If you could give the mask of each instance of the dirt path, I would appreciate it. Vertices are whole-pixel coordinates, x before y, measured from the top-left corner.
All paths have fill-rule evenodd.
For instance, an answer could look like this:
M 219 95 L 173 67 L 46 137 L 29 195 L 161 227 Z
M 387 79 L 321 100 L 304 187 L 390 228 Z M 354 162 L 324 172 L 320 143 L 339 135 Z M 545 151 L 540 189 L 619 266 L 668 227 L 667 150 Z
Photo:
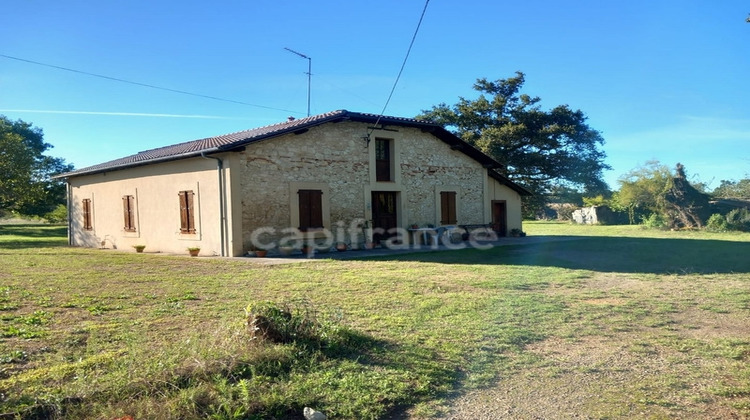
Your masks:
M 451 401 L 449 408 L 441 419 L 447 420 L 472 419 L 538 419 L 663 418 L 716 419 L 745 419 L 738 412 L 718 402 L 711 394 L 710 385 L 687 380 L 685 386 L 690 388 L 690 394 L 700 394 L 699 398 L 682 396 L 678 393 L 670 396 L 669 401 L 657 399 L 648 402 L 651 387 L 665 387 L 665 381 L 678 381 L 682 378 L 690 378 L 692 369 L 701 360 L 677 360 L 686 356 L 678 352 L 660 349 L 643 353 L 635 352 L 626 340 L 591 337 L 574 343 L 556 339 L 547 340 L 530 346 L 528 350 L 543 359 L 541 365 L 507 378 L 501 378 L 493 387 L 470 391 Z M 623 395 L 622 388 L 633 390 Z M 629 334 L 621 338 L 636 339 Z

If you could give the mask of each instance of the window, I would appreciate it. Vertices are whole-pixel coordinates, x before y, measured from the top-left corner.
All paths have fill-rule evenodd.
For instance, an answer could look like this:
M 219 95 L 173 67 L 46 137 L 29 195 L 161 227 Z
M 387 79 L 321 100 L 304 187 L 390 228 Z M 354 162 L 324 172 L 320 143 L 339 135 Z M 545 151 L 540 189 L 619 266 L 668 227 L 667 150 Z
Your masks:
M 457 224 L 456 209 L 456 192 L 452 191 L 444 191 L 440 192 L 441 214 L 441 224 L 444 225 Z
M 135 198 L 131 195 L 127 195 L 122 198 L 123 202 L 124 224 L 124 230 L 130 232 L 136 232 L 135 219 Z
M 192 234 L 196 233 L 195 225 L 194 206 L 194 194 L 192 190 L 178 192 L 179 199 L 181 222 L 180 232 L 184 234 Z
M 83 215 L 83 230 L 92 230 L 91 204 L 91 199 L 82 199 Z
M 299 227 L 300 231 L 307 231 L 315 229 L 323 229 L 322 190 L 298 190 L 299 210 Z
M 391 143 L 390 139 L 376 138 L 375 143 L 376 151 L 375 149 L 376 171 L 376 181 L 386 181 L 384 182 L 392 181 L 392 156 L 393 158 Z

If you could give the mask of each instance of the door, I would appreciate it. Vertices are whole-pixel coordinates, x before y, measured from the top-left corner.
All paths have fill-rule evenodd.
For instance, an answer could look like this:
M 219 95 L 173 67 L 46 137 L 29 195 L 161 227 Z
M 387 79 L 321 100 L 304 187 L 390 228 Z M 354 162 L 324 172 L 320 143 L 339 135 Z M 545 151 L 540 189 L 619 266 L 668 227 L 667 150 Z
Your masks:
M 507 236 L 507 209 L 505 201 L 492 201 L 492 229 L 496 232 L 498 236 L 503 237 Z
M 397 192 L 372 192 L 372 205 L 373 229 L 373 241 L 377 243 L 384 241 L 391 237 L 396 235 L 397 219 Z

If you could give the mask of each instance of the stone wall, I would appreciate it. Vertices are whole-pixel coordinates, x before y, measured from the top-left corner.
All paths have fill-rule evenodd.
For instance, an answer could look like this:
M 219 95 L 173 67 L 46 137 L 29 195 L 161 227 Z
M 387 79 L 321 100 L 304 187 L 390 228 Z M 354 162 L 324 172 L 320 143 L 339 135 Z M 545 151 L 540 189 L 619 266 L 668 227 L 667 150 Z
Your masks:
M 291 134 L 248 145 L 239 156 L 239 169 L 242 203 L 242 228 L 245 246 L 250 247 L 250 232 L 262 227 L 274 227 L 277 233 L 275 239 L 285 236 L 278 231 L 293 225 L 295 185 L 308 184 L 328 192 L 324 205 L 328 212 L 326 228 L 333 230 L 338 221 L 349 227 L 353 220 L 371 219 L 370 191 L 395 191 L 399 193 L 399 225 L 404 227 L 413 223 L 424 224 L 439 224 L 439 190 L 452 190 L 457 192 L 457 212 L 460 223 L 484 223 L 484 186 L 486 171 L 480 164 L 459 151 L 454 150 L 437 138 L 416 128 L 397 127 L 397 131 L 379 130 L 372 133 L 371 141 L 377 137 L 393 139 L 396 156 L 394 160 L 398 174 L 393 182 L 375 182 L 374 170 L 370 162 L 374 161 L 374 141 L 366 142 L 368 123 L 340 122 L 314 127 L 299 135 Z
M 330 221 L 348 221 L 363 217 L 364 205 L 362 186 L 368 183 L 368 152 L 361 127 L 346 123 L 321 125 L 299 135 L 292 134 L 249 145 L 241 154 L 242 222 L 245 243 L 248 248 L 250 243 L 249 232 L 262 227 L 272 227 L 278 230 L 290 227 L 292 220 L 290 201 L 291 183 L 322 183 L 328 185 L 330 193 L 325 199 L 330 203 Z M 270 235 L 278 238 L 284 235 Z
M 487 171 L 478 163 L 458 150 L 451 150 L 449 146 L 438 139 L 417 129 L 410 128 L 403 130 L 401 153 L 401 177 L 407 200 L 407 218 L 410 223 L 439 225 L 439 191 L 457 191 L 457 217 L 460 224 L 476 224 L 483 223 L 484 211 L 484 180 Z

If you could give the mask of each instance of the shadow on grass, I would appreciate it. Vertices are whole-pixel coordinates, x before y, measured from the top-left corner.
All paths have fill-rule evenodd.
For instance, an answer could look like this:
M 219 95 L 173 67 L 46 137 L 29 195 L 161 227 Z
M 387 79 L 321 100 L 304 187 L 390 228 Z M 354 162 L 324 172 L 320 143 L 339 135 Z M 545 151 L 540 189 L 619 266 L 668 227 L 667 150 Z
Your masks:
M 750 243 L 718 240 L 670 239 L 617 237 L 584 237 L 579 240 L 563 241 L 539 242 L 527 245 L 497 246 L 489 250 L 467 249 L 463 250 L 405 254 L 371 258 L 367 259 L 412 261 L 441 263 L 445 264 L 514 265 L 542 266 L 609 272 L 668 274 L 715 273 L 750 273 Z
M 55 225 L 36 225 L 32 224 L 28 225 L 19 224 L 17 225 L 0 225 L 0 249 L 6 249 L 10 250 L 17 249 L 39 248 L 50 247 L 59 247 L 67 245 L 67 226 Z

